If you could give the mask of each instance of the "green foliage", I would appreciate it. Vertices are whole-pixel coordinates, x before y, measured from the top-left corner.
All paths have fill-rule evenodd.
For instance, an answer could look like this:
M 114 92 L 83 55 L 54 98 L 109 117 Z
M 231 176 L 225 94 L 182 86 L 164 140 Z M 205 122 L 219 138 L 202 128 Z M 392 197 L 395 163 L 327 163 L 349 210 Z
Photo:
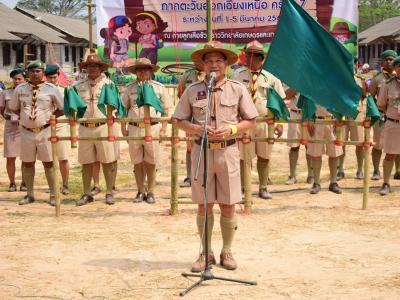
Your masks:
M 360 0 L 359 8 L 360 28 L 360 32 L 386 19 L 391 17 L 400 16 L 400 0 Z

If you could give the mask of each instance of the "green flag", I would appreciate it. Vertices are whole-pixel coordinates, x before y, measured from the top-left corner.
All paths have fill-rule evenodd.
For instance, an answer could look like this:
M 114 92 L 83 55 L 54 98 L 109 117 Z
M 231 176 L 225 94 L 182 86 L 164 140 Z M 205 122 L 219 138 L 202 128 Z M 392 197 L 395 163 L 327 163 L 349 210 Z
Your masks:
M 64 115 L 71 119 L 76 117 L 72 114 L 71 115 L 71 110 L 75 112 L 76 112 L 76 116 L 77 118 L 81 118 L 84 116 L 87 107 L 85 102 L 83 100 L 79 95 L 75 87 L 68 87 L 64 89 Z
M 371 120 L 370 122 L 372 127 L 377 121 L 379 121 L 379 125 L 381 125 L 381 116 L 378 108 L 376 104 L 372 95 L 368 95 L 367 98 L 367 109 L 366 116 L 371 118 Z
M 283 120 L 288 120 L 290 116 L 289 110 L 288 110 L 284 101 L 278 93 L 273 88 L 269 88 L 268 95 L 267 105 L 266 107 L 273 112 L 274 115 L 276 119 Z
M 117 88 L 114 84 L 110 83 L 112 84 L 104 84 L 101 91 L 99 98 L 98 104 L 97 106 L 102 113 L 106 116 L 107 116 L 107 112 L 106 105 L 110 105 L 116 109 L 116 113 L 118 117 L 125 117 L 127 116 L 127 112 L 124 106 L 120 97 L 120 95 Z
M 306 120 L 310 120 L 315 121 L 316 117 L 316 104 L 311 100 L 307 98 L 303 95 L 300 95 L 296 106 L 302 110 L 302 116 L 301 121 L 303 122 Z
M 361 89 L 357 84 L 353 76 L 353 58 L 349 52 L 293 0 L 283 0 L 283 5 L 278 26 L 265 63 L 264 68 L 306 97 L 326 108 L 346 116 L 355 118 L 358 113 L 358 103 L 361 98 Z
M 138 83 L 136 104 L 137 104 L 139 108 L 145 105 L 152 106 L 154 109 L 162 114 L 164 114 L 164 109 L 161 103 L 161 102 L 160 98 L 158 98 L 152 86 L 147 82 L 142 82 L 144 83 Z

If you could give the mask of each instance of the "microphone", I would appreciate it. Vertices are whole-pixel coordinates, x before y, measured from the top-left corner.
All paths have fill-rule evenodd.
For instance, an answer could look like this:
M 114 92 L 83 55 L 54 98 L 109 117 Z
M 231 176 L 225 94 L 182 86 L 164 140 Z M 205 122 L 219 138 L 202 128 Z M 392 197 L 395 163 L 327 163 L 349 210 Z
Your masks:
M 214 85 L 216 78 L 217 75 L 215 71 L 214 71 L 210 73 L 210 77 L 208 87 L 208 89 L 212 89 L 213 84 Z

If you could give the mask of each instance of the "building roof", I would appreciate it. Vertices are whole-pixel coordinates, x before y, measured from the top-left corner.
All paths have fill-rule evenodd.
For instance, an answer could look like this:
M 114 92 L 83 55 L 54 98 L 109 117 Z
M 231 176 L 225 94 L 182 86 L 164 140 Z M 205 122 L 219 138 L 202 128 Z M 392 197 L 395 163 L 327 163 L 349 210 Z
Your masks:
M 359 45 L 366 45 L 371 43 L 380 38 L 390 38 L 395 40 L 400 38 L 400 16 L 396 16 L 398 17 L 393 17 L 385 20 L 359 33 Z
M 10 41 L 20 41 L 27 37 L 33 37 L 37 41 L 45 43 L 65 44 L 68 43 L 65 39 L 63 39 L 61 34 L 45 25 L 39 23 L 24 15 L 19 12 L 8 7 L 2 3 L 0 3 L 0 18 L 1 22 L 0 31 L 0 39 Z
M 14 9 L 41 23 L 45 25 L 49 26 L 53 29 L 56 30 L 70 38 L 82 39 L 89 42 L 89 24 L 83 20 L 75 18 L 61 16 L 29 9 L 18 7 Z M 92 30 L 93 42 L 96 43 L 96 28 L 93 24 Z

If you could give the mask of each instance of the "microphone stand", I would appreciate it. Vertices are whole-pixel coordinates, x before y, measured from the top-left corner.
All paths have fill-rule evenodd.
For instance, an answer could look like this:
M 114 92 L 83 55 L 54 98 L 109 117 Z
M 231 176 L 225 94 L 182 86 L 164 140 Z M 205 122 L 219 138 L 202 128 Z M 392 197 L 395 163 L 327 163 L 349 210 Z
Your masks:
M 253 281 L 248 281 L 236 279 L 226 278 L 212 275 L 214 274 L 211 271 L 211 267 L 208 262 L 208 258 L 209 252 L 207 240 L 208 240 L 208 230 L 207 232 L 208 224 L 208 133 L 207 128 L 210 116 L 213 89 L 213 78 L 216 77 L 211 76 L 210 82 L 207 88 L 207 100 L 208 98 L 207 108 L 205 114 L 205 120 L 203 128 L 203 133 L 201 139 L 201 146 L 199 154 L 197 159 L 196 170 L 194 180 L 198 180 L 201 159 L 203 154 L 203 163 L 204 167 L 203 172 L 204 204 L 205 210 L 205 219 L 203 227 L 204 229 L 204 236 L 200 236 L 206 241 L 204 242 L 205 270 L 201 274 L 187 273 L 180 274 L 185 277 L 195 277 L 200 278 L 196 282 L 178 294 L 182 297 L 195 288 L 199 286 L 202 282 L 210 280 L 218 280 L 241 283 L 251 285 L 257 285 L 257 282 Z

